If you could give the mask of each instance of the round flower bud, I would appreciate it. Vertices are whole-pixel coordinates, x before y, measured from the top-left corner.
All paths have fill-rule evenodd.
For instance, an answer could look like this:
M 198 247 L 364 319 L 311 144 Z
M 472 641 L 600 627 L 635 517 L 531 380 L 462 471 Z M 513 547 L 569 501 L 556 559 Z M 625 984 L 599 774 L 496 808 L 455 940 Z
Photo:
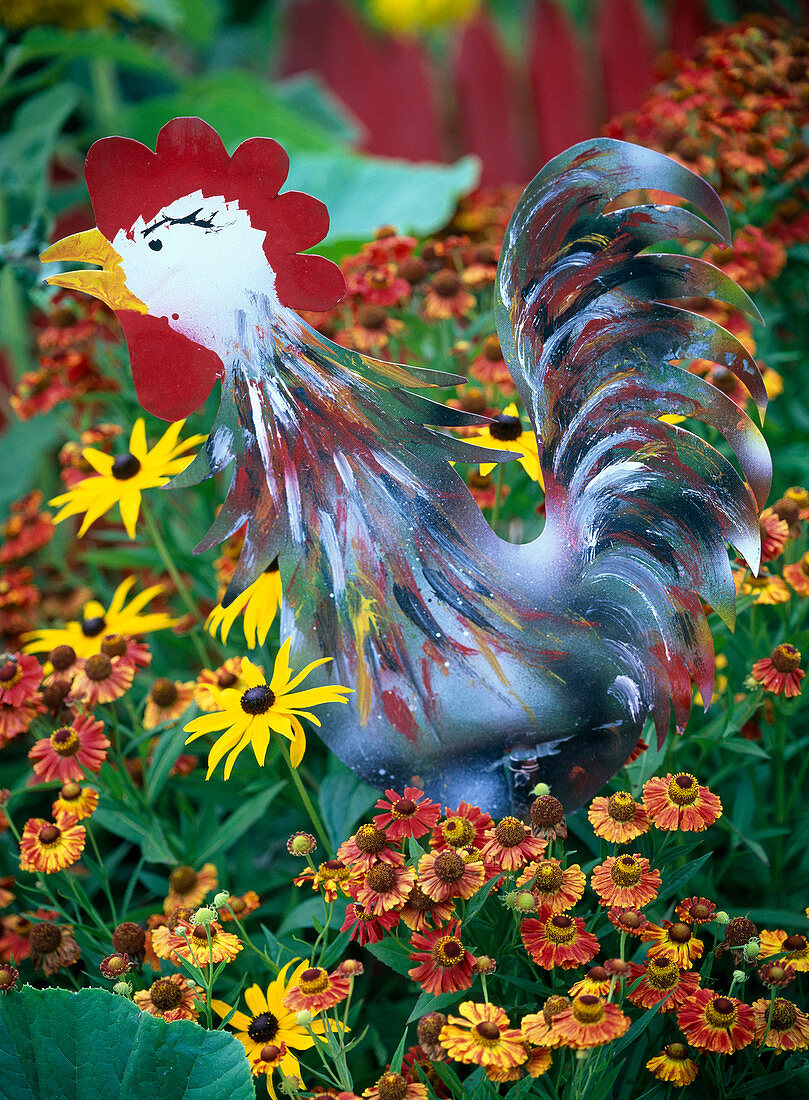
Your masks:
M 516 895 L 515 904 L 515 908 L 522 912 L 529 912 L 533 911 L 536 905 L 536 901 L 533 894 L 529 891 L 522 891 Z
M 546 783 L 540 781 L 533 789 L 533 794 L 537 797 L 542 797 L 550 794 L 550 786 Z
M 728 913 L 724 911 L 718 911 L 714 916 L 714 920 L 717 924 L 724 925 L 729 922 L 730 918 Z
M 732 975 L 732 979 L 735 984 L 739 984 L 745 981 L 747 976 L 743 971 L 738 970 L 734 970 Z
M 227 891 L 221 891 L 215 895 L 213 904 L 217 909 L 226 906 L 229 900 L 230 896 Z
M 744 948 L 744 956 L 748 959 L 755 959 L 758 957 L 760 950 L 760 944 L 759 940 L 755 938 L 751 938 Z
M 113 993 L 117 995 L 131 999 L 133 990 L 131 984 L 126 981 L 117 981 L 113 987 Z
M 296 1013 L 296 1021 L 299 1026 L 307 1027 L 312 1023 L 313 1015 L 309 1010 L 302 1010 Z
M 287 842 L 287 850 L 293 855 L 300 857 L 304 857 L 312 852 L 317 846 L 316 838 L 307 832 L 299 831 L 292 835 Z
M 516 904 L 518 895 L 516 891 L 510 891 L 503 896 L 503 904 L 507 907 L 512 909 L 516 908 Z
M 214 911 L 204 905 L 193 913 L 192 922 L 199 925 L 208 925 L 214 921 L 217 915 Z

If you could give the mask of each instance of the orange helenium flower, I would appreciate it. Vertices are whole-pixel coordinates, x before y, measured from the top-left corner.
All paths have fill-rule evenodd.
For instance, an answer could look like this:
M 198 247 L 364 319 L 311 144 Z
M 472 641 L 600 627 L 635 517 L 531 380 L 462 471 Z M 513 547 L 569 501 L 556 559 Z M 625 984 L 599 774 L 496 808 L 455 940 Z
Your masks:
M 535 860 L 543 855 L 547 847 L 547 841 L 534 837 L 530 829 L 516 817 L 509 816 L 500 821 L 498 825 L 487 830 L 484 843 L 480 851 L 482 860 L 488 864 L 493 864 L 502 871 L 518 870 L 531 860 Z
M 699 989 L 678 1011 L 678 1026 L 692 1046 L 721 1054 L 731 1054 L 747 1046 L 754 1038 L 755 1022 L 753 1012 L 750 1007 L 735 998 L 719 995 L 709 989 Z
M 460 937 L 460 921 L 454 921 L 442 929 L 413 933 L 410 946 L 415 949 L 409 956 L 412 961 L 421 964 L 408 971 L 409 976 L 421 985 L 424 990 L 436 995 L 447 992 L 454 992 L 469 988 L 472 984 L 474 957 L 464 946 Z
M 467 1000 L 459 1006 L 459 1016 L 449 1016 L 439 1035 L 439 1042 L 453 1060 L 503 1071 L 509 1070 L 524 1063 L 528 1056 L 521 1030 L 510 1028 L 510 1021 L 503 1009 L 492 1004 L 478 1004 Z
M 284 1006 L 295 1012 L 308 1011 L 314 1014 L 331 1008 L 345 1000 L 348 995 L 351 981 L 337 970 L 329 974 L 323 967 L 310 967 L 297 974 L 297 985 L 291 985 L 283 1000 Z
M 702 956 L 703 942 L 693 936 L 691 927 L 683 922 L 672 922 L 665 920 L 661 926 L 650 923 L 641 936 L 641 941 L 651 943 L 648 953 L 649 958 L 664 956 L 672 958 L 680 969 L 690 969 L 693 962 Z
M 599 947 L 597 938 L 586 930 L 583 919 L 565 914 L 547 915 L 542 914 L 539 919 L 523 919 L 520 930 L 524 946 L 536 964 L 549 970 L 556 966 L 566 969 L 577 967 L 588 962 L 598 953 Z
M 697 1077 L 698 1069 L 696 1062 L 689 1058 L 687 1047 L 680 1043 L 671 1043 L 663 1049 L 661 1053 L 648 1061 L 645 1066 L 658 1079 L 669 1083 L 675 1087 L 682 1087 L 691 1083 Z
M 211 961 L 215 965 L 224 961 L 232 961 L 242 949 L 242 942 L 233 934 L 222 931 L 221 926 L 215 921 L 207 925 L 195 925 L 190 919 L 180 918 L 173 929 L 168 925 L 155 928 L 152 934 L 152 947 L 158 957 L 171 959 L 178 958 L 191 962 L 200 967 L 207 966 Z M 210 950 L 208 939 L 210 934 Z
M 806 676 L 805 671 L 799 667 L 802 655 L 793 645 L 784 643 L 776 647 L 768 658 L 764 658 L 755 662 L 752 668 L 752 677 L 766 689 L 774 694 L 784 694 L 788 699 L 801 695 L 801 680 Z
M 650 826 L 648 815 L 642 805 L 636 801 L 629 792 L 621 791 L 609 797 L 598 797 L 593 800 L 588 811 L 588 818 L 597 836 L 609 842 L 617 844 L 629 844 L 638 836 L 648 831 Z
M 792 1002 L 779 996 L 771 1003 L 769 998 L 761 998 L 754 1002 L 752 1006 L 755 1028 L 755 1043 L 783 1052 L 808 1049 L 809 1045 L 809 1017 Z
M 47 874 L 58 872 L 75 863 L 80 857 L 86 843 L 86 829 L 77 823 L 78 819 L 75 815 L 67 813 L 59 813 L 54 822 L 34 818 L 29 819 L 24 828 L 20 843 L 20 866 L 22 870 Z
M 643 857 L 626 854 L 616 857 L 609 857 L 601 864 L 593 869 L 591 881 L 592 887 L 599 897 L 601 905 L 613 907 L 626 907 L 640 908 L 656 899 L 661 883 L 661 877 L 658 871 L 650 868 L 649 861 Z
M 692 970 L 681 970 L 673 958 L 665 956 L 656 956 L 649 959 L 646 966 L 639 966 L 630 962 L 629 984 L 634 983 L 639 976 L 642 980 L 627 995 L 631 1002 L 647 1010 L 661 1002 L 661 1011 L 668 1012 L 680 1007 L 699 987 L 699 974 Z
M 662 830 L 701 831 L 718 820 L 722 813 L 721 800 L 706 787 L 699 785 L 695 777 L 687 773 L 668 774 L 664 777 L 654 777 L 647 781 L 643 789 L 644 806 L 655 825 Z
M 82 820 L 91 817 L 98 805 L 99 795 L 97 791 L 89 787 L 82 788 L 79 783 L 71 781 L 62 786 L 59 797 L 54 801 L 52 811 L 54 817 L 60 813 L 70 813 L 76 816 L 77 820 Z
M 804 936 L 800 934 L 789 934 L 783 930 L 768 931 L 763 929 L 759 934 L 760 948 L 759 957 L 764 958 L 777 954 L 785 953 L 785 957 L 778 961 L 782 967 L 791 966 L 798 972 L 809 972 L 809 944 Z
M 196 1020 L 200 1014 L 195 1001 L 195 993 L 183 975 L 173 974 L 167 977 L 156 980 L 148 989 L 135 992 L 132 998 L 137 1006 L 150 1015 L 167 1019 L 185 1019 Z
M 563 1045 L 579 1049 L 586 1049 L 606 1044 L 623 1035 L 629 1029 L 630 1021 L 616 1005 L 606 1002 L 603 998 L 591 995 L 581 994 L 574 998 L 573 1003 L 553 1018 L 552 1030 L 561 1040 Z
M 104 724 L 94 719 L 92 715 L 83 715 L 74 719 L 71 725 L 60 727 L 48 738 L 43 737 L 33 745 L 29 753 L 36 776 L 45 783 L 58 779 L 63 783 L 80 782 L 85 778 L 84 771 L 98 772 L 106 757 L 111 743 L 103 733 Z
M 416 873 L 412 867 L 396 866 L 380 861 L 367 871 L 363 880 L 356 886 L 356 899 L 367 910 L 375 915 L 403 905 L 415 883 Z
M 547 858 L 528 864 L 516 881 L 516 886 L 528 888 L 537 899 L 539 908 L 553 915 L 570 909 L 579 901 L 584 894 L 586 879 L 578 864 L 573 864 L 563 869 L 560 860 L 553 858 Z
M 206 863 L 198 873 L 190 867 L 184 866 L 175 867 L 169 875 L 169 892 L 163 903 L 164 912 L 168 913 L 178 907 L 197 908 L 208 894 L 216 890 L 218 883 L 217 869 L 213 863 Z
M 479 859 L 467 863 L 460 851 L 449 849 L 423 855 L 419 861 L 418 872 L 421 887 L 427 895 L 437 901 L 443 902 L 458 897 L 466 900 L 473 896 L 482 885 L 485 877 L 485 867 Z

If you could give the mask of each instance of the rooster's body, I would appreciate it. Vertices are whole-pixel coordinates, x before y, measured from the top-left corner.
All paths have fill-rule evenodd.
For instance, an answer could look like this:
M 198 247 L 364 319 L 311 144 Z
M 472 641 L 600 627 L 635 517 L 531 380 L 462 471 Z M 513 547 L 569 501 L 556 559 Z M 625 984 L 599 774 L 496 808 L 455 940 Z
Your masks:
M 758 370 L 740 343 L 716 323 L 665 302 L 711 296 L 751 309 L 745 293 L 709 264 L 671 254 L 637 254 L 647 246 L 674 238 L 724 239 L 728 224 L 721 204 L 709 186 L 662 155 L 614 141 L 593 140 L 555 158 L 531 184 L 514 213 L 503 247 L 495 297 L 500 340 L 537 437 L 546 489 L 546 526 L 540 538 L 528 545 L 510 545 L 492 531 L 451 462 L 497 458 L 444 431 L 477 420 L 412 391 L 457 380 L 437 372 L 371 360 L 334 344 L 310 328 L 290 306 L 302 304 L 250 256 L 252 223 L 241 229 L 252 279 L 237 287 L 239 266 L 225 272 L 205 316 L 182 309 L 189 289 L 180 285 L 178 312 L 169 311 L 174 275 L 163 277 L 153 306 L 143 237 L 175 232 L 223 233 L 240 218 L 227 182 L 194 189 L 187 171 L 171 205 L 143 198 L 136 228 L 125 224 L 112 242 L 130 299 L 120 307 L 133 360 L 159 345 L 140 325 L 145 314 L 182 339 L 208 371 L 222 376 L 222 402 L 206 446 L 174 484 L 187 486 L 234 464 L 229 496 L 201 547 L 211 547 L 246 524 L 244 550 L 227 596 L 234 597 L 278 556 L 285 596 L 281 631 L 293 635 L 293 664 L 333 656 L 322 677 L 356 688 L 349 704 L 325 715 L 322 737 L 350 767 L 376 786 L 424 785 L 431 796 L 450 805 L 469 798 L 496 815 L 522 804 L 534 783 L 545 781 L 569 809 L 591 796 L 627 759 L 651 713 L 661 737 L 668 731 L 670 701 L 680 728 L 688 717 L 692 677 L 710 699 L 714 654 L 701 600 L 732 621 L 736 599 L 724 541 L 732 542 L 755 569 L 758 556 L 757 508 L 769 489 L 769 458 L 759 430 L 729 399 L 675 361 L 708 358 L 739 374 L 759 403 L 766 399 Z M 659 417 L 671 413 L 696 417 L 719 428 L 735 451 L 752 491 L 714 447 Z M 605 212 L 605 207 L 627 191 L 652 187 L 681 195 L 719 229 L 684 209 L 649 204 Z M 165 177 L 168 151 L 182 147 L 177 129 L 151 156 Z M 199 404 L 196 384 L 183 378 L 168 412 L 182 413 L 182 389 Z M 171 126 L 211 141 L 197 120 L 176 120 Z M 146 405 L 164 412 L 165 392 Z

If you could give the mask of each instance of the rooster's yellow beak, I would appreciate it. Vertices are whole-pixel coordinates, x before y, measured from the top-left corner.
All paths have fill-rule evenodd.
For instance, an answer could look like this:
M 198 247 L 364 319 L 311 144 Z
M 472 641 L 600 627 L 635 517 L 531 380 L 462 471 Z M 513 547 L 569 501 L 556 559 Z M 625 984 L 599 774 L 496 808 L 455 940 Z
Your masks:
M 126 285 L 124 273 L 120 266 L 122 258 L 98 229 L 94 228 L 67 237 L 50 246 L 39 256 L 43 264 L 58 261 L 78 261 L 100 265 L 102 270 L 85 270 L 71 271 L 49 276 L 44 280 L 49 284 L 82 291 L 99 299 L 115 310 L 126 310 L 148 313 L 147 306 L 129 290 Z

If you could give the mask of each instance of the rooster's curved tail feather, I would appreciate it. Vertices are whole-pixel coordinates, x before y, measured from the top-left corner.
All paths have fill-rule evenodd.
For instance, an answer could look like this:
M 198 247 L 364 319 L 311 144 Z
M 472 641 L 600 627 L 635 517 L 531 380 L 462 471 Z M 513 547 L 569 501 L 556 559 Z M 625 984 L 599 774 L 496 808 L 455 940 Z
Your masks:
M 762 412 L 767 396 L 758 367 L 739 340 L 721 325 L 686 308 L 688 299 L 713 299 L 757 316 L 749 296 L 721 271 L 702 260 L 669 252 L 644 252 L 647 246 L 684 238 L 715 243 L 729 240 L 728 215 L 710 185 L 663 154 L 618 141 L 598 139 L 580 144 L 551 161 L 526 190 L 513 215 L 504 242 L 496 292 L 497 325 L 501 344 L 537 435 L 546 490 L 547 537 L 557 544 L 579 592 L 579 611 L 629 651 L 648 672 L 652 706 L 659 739 L 668 731 L 670 700 L 679 727 L 687 720 L 693 676 L 705 700 L 711 699 L 713 648 L 702 605 L 704 599 L 732 626 L 735 614 L 735 592 L 725 542 L 732 543 L 755 571 L 760 556 L 757 511 L 767 501 L 771 472 L 769 453 L 759 429 L 728 397 L 680 364 L 691 359 L 711 360 L 732 372 L 746 385 Z M 661 416 L 695 417 L 723 435 L 734 452 L 746 481 L 714 446 Z M 696 210 L 653 202 L 611 208 L 622 195 L 650 188 L 680 197 Z

